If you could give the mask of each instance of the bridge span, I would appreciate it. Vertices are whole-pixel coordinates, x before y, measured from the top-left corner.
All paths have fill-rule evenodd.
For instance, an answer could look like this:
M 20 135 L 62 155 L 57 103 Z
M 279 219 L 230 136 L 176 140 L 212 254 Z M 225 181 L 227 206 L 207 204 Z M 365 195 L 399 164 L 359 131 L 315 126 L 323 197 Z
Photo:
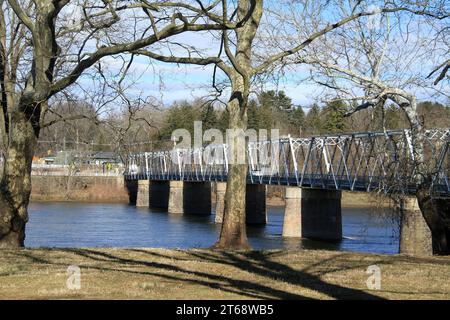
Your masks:
M 403 213 L 401 236 L 402 252 L 412 253 L 431 252 L 431 235 L 415 199 L 411 197 L 417 187 L 413 180 L 416 168 L 414 158 L 412 137 L 409 130 L 393 130 L 384 132 L 370 132 L 316 136 L 308 138 L 294 138 L 290 136 L 274 140 L 249 142 L 245 145 L 246 163 L 248 167 L 246 203 L 246 222 L 259 224 L 267 222 L 265 198 L 267 185 L 285 185 L 285 213 L 283 236 L 333 240 L 342 239 L 341 202 L 341 190 L 369 192 L 375 191 L 387 194 L 402 194 L 406 199 L 399 205 Z M 130 190 L 135 190 L 133 200 L 139 206 L 151 206 L 166 209 L 171 213 L 211 214 L 211 181 L 214 189 L 216 222 L 222 222 L 227 176 L 231 153 L 227 144 L 217 144 L 198 148 L 176 148 L 165 150 L 141 152 L 130 155 L 124 175 Z M 432 174 L 432 185 L 430 191 L 435 197 L 450 197 L 450 129 L 433 129 L 426 132 L 424 156 L 427 168 Z
M 362 191 L 381 191 L 387 193 L 397 193 L 414 194 L 416 187 L 412 179 L 415 170 L 411 136 L 409 130 L 395 130 L 397 131 L 359 133 L 319 136 L 308 138 L 296 138 L 288 137 L 275 140 L 248 143 L 246 148 L 248 168 L 248 184 L 282 185 L 318 189 Z M 172 180 L 193 182 L 226 181 L 230 159 L 228 144 L 222 144 L 190 149 L 177 149 L 137 153 L 130 156 L 125 174 L 126 179 L 137 180 L 145 179 L 167 181 Z M 435 129 L 426 132 L 425 158 L 430 172 L 433 172 L 433 192 L 444 196 L 450 194 L 450 129 Z

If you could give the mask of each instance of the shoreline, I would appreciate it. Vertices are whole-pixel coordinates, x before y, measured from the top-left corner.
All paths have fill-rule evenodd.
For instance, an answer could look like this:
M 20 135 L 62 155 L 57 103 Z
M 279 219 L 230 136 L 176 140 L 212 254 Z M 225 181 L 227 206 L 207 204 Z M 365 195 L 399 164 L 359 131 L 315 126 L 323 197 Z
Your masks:
M 124 201 L 121 199 L 87 199 L 85 198 L 65 199 L 62 197 L 42 197 L 34 195 L 30 198 L 30 203 L 70 203 L 93 204 L 118 204 L 131 205 L 128 201 Z M 371 204 L 366 201 L 362 201 L 358 202 L 352 201 L 351 202 L 343 201 L 342 204 L 342 208 L 373 208 L 374 210 L 379 209 L 388 209 L 392 208 L 392 204 L 383 203 L 382 205 L 378 204 Z M 281 207 L 285 206 L 285 202 L 283 198 L 275 197 L 267 198 L 266 201 L 267 206 L 272 207 Z

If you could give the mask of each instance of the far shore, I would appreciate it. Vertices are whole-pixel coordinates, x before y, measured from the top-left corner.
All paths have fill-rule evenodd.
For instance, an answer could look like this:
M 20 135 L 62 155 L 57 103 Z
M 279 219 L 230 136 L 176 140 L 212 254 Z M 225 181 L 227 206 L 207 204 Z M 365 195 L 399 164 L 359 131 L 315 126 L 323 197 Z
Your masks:
M 359 193 L 343 192 L 342 205 L 343 208 L 365 208 L 382 209 L 393 208 L 393 205 L 389 199 L 384 198 L 384 201 L 378 199 L 372 195 Z M 93 199 L 84 195 L 78 196 L 74 195 L 70 198 L 65 197 L 62 195 L 55 194 L 51 195 L 40 195 L 32 194 L 31 201 L 37 203 L 65 202 L 72 203 L 89 203 L 93 204 L 97 203 L 99 204 L 103 203 L 114 204 L 128 204 L 129 202 L 123 199 L 107 198 L 95 198 Z M 280 207 L 285 205 L 285 200 L 281 197 L 272 196 L 266 198 L 266 202 L 267 206 L 275 207 L 280 206 Z

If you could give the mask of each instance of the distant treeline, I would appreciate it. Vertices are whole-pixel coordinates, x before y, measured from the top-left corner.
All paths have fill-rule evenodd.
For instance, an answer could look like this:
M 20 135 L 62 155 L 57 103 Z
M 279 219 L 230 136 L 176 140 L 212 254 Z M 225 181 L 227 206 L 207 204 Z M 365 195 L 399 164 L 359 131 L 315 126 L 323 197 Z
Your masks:
M 64 114 L 66 118 L 80 113 L 84 116 L 71 121 L 60 121 L 42 130 L 38 152 L 40 156 L 61 150 L 100 151 L 113 151 L 119 149 L 124 152 L 135 150 L 149 150 L 168 145 L 172 133 L 175 129 L 184 128 L 193 133 L 195 121 L 203 121 L 203 131 L 214 127 L 224 132 L 227 128 L 229 115 L 226 109 L 201 100 L 176 102 L 169 108 L 144 107 L 131 113 L 127 110 L 100 115 L 88 103 L 70 103 L 53 106 L 56 114 Z M 291 98 L 282 91 L 266 91 L 248 103 L 248 127 L 256 130 L 278 128 L 281 135 L 291 135 L 295 137 L 302 137 L 330 133 L 369 131 L 378 131 L 383 129 L 383 122 L 386 129 L 399 129 L 408 128 L 409 124 L 403 110 L 390 105 L 383 110 L 379 108 L 363 110 L 351 116 L 346 116 L 349 108 L 344 102 L 335 102 L 321 105 L 301 106 L 293 105 Z M 450 107 L 439 103 L 426 101 L 418 104 L 418 112 L 426 128 L 441 128 L 450 127 Z M 58 118 L 52 112 L 48 116 L 47 123 Z
M 403 111 L 393 106 L 389 106 L 383 111 L 379 108 L 364 110 L 348 117 L 349 107 L 343 102 L 339 101 L 322 105 L 314 104 L 310 106 L 296 106 L 292 104 L 292 100 L 282 91 L 268 91 L 263 93 L 256 99 L 251 100 L 248 107 L 248 127 L 256 130 L 278 128 L 282 135 L 303 136 L 320 135 L 318 134 L 382 130 L 384 126 L 387 129 L 399 129 L 408 128 L 409 124 Z M 169 139 L 174 129 L 183 128 L 193 132 L 194 121 L 202 121 L 204 130 L 211 128 L 216 128 L 224 131 L 228 126 L 228 112 L 223 109 L 214 108 L 211 104 L 207 104 L 202 107 L 195 103 L 184 101 L 173 105 L 166 113 L 166 124 L 161 128 L 158 139 Z M 418 104 L 418 112 L 426 128 L 441 127 L 450 127 L 450 107 L 438 103 L 426 101 Z

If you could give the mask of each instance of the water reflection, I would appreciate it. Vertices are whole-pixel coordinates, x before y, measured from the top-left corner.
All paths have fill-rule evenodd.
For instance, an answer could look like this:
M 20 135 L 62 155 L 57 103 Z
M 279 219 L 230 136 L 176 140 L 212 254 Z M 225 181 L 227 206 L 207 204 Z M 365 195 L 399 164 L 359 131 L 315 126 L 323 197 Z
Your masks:
M 27 247 L 150 247 L 173 248 L 205 248 L 211 246 L 216 241 L 220 231 L 220 225 L 214 224 L 214 215 L 208 216 L 190 216 L 169 215 L 165 212 L 120 204 L 45 203 L 31 203 L 30 208 L 30 220 L 27 226 L 27 237 L 25 243 Z M 294 250 L 303 248 L 385 253 L 398 253 L 398 247 L 397 222 L 384 219 L 376 219 L 376 215 L 370 209 L 354 208 L 343 208 L 343 231 L 344 239 L 336 243 L 332 243 L 300 239 L 285 239 L 281 238 L 283 219 L 283 207 L 270 207 L 268 214 L 268 224 L 264 226 L 257 226 L 248 227 L 248 236 L 253 249 L 277 249 L 282 248 Z

